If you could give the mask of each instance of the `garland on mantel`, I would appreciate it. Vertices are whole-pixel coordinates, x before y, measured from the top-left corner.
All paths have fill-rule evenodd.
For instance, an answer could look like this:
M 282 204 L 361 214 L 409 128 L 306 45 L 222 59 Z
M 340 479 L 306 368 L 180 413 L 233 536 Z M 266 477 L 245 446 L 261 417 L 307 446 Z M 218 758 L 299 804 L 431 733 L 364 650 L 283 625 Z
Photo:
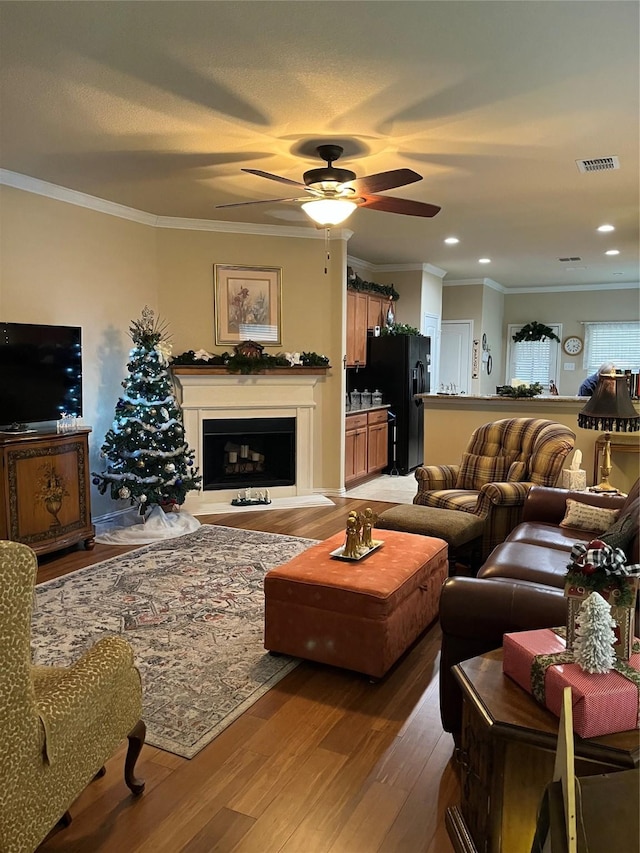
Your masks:
M 397 301 L 400 297 L 393 284 L 389 285 L 384 285 L 366 281 L 362 279 L 355 273 L 351 267 L 347 267 L 347 289 L 362 292 L 366 292 L 378 294 Z
M 232 354 L 225 352 L 221 354 L 214 354 L 205 359 L 192 349 L 174 357 L 171 361 L 171 366 L 222 366 L 233 373 L 249 374 L 261 372 L 266 369 L 296 366 L 285 354 L 281 353 L 274 355 L 263 353 L 258 356 L 249 356 L 238 353 Z M 306 367 L 329 367 L 329 358 L 311 351 L 300 353 L 299 366 Z

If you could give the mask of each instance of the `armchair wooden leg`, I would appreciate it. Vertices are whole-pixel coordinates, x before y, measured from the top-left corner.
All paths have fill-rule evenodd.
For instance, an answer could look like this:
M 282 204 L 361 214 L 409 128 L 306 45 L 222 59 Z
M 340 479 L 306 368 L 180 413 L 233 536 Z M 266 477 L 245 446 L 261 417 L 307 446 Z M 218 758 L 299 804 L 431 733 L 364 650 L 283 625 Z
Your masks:
M 136 778 L 134 774 L 135 769 L 135 765 L 145 741 L 146 731 L 146 726 L 143 720 L 139 720 L 132 730 L 128 735 L 129 745 L 125 762 L 125 782 L 132 792 L 137 795 L 143 792 L 145 785 L 144 781 Z

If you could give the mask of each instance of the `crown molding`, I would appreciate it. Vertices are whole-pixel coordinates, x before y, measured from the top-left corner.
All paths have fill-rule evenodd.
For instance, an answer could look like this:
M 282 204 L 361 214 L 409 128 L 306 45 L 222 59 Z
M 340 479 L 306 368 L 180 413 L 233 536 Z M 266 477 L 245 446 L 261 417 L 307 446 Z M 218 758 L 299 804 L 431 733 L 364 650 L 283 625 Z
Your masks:
M 496 290 L 501 293 L 508 293 L 511 291 L 504 286 L 490 278 L 475 278 L 473 279 L 443 281 L 443 286 L 448 287 L 473 286 L 486 286 Z
M 0 169 L 0 185 L 6 186 L 148 226 L 178 230 L 188 230 L 309 239 L 325 239 L 325 229 L 296 226 L 264 225 L 160 216 L 126 206 L 5 169 Z M 557 285 L 507 288 L 488 277 L 463 280 L 442 281 L 443 286 L 450 287 L 477 285 L 487 286 L 507 295 L 613 290 L 640 289 L 640 282 L 611 282 L 595 284 Z M 395 264 L 374 264 L 347 254 L 347 264 L 354 264 L 370 272 L 423 271 L 442 278 L 447 274 L 445 270 L 429 263 Z M 331 229 L 331 238 L 348 242 L 354 232 L 345 228 Z
M 297 226 L 261 225 L 250 223 L 235 223 L 223 221 L 189 219 L 176 217 L 158 216 L 80 192 L 7 170 L 0 169 L 0 184 L 102 213 L 153 227 L 177 230 L 189 230 L 280 237 L 290 237 L 308 239 L 325 239 L 325 230 L 313 227 Z M 331 229 L 331 238 L 348 241 L 354 232 L 344 228 Z
M 102 199 L 77 191 L 7 170 L 0 169 L 0 184 L 91 210 L 146 225 L 157 226 L 158 217 L 154 215 L 110 201 Z
M 175 230 L 187 230 L 281 237 L 290 237 L 308 239 L 325 239 L 325 230 L 300 226 L 288 226 L 248 223 L 239 223 L 224 221 L 192 219 L 173 217 L 159 216 L 156 223 L 157 227 Z M 332 228 L 330 231 L 331 239 L 349 240 L 354 232 L 344 228 Z
M 354 264 L 370 272 L 392 272 L 415 271 L 426 272 L 436 276 L 442 278 L 447 274 L 447 271 L 427 262 L 415 263 L 375 264 L 356 257 L 348 255 L 346 260 L 350 264 Z
M 506 295 L 531 294 L 539 294 L 559 292 L 609 291 L 636 289 L 640 289 L 640 282 L 614 282 L 587 284 L 563 285 L 545 285 L 537 287 L 509 288 L 505 291 Z

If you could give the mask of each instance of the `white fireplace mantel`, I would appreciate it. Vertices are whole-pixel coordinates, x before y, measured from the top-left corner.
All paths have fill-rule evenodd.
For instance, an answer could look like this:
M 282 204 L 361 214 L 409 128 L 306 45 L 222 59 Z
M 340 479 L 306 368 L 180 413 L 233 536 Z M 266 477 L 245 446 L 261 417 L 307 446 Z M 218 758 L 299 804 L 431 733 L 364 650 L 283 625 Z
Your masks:
M 273 418 L 294 417 L 296 421 L 296 469 L 294 485 L 270 488 L 271 497 L 289 497 L 313 494 L 313 433 L 315 401 L 314 389 L 318 381 L 323 379 L 325 371 L 277 372 L 244 375 L 207 371 L 200 368 L 197 373 L 179 370 L 173 370 L 179 387 L 185 428 L 185 438 L 195 455 L 196 464 L 202 471 L 203 449 L 203 424 L 205 420 L 240 418 Z M 206 514 L 208 506 L 229 503 L 237 494 L 237 490 L 208 490 L 187 493 L 185 509 L 193 514 Z

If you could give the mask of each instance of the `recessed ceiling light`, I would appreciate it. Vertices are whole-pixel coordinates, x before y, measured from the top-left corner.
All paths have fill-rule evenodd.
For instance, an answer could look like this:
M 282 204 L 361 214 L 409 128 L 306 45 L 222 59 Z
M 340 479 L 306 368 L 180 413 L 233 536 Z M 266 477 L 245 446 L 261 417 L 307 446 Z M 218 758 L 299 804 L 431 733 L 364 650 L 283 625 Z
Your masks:
M 477 261 L 480 263 L 485 264 L 491 263 L 491 259 L 489 258 L 481 258 Z
M 447 244 L 453 245 L 459 243 L 459 239 L 458 238 L 454 236 L 450 236 L 450 237 L 445 238 L 444 242 Z
M 605 252 L 606 255 L 613 256 L 618 255 L 620 254 L 619 250 L 615 249 L 610 249 Z
M 615 230 L 615 226 L 608 224 L 603 224 L 596 229 L 600 232 L 610 232 Z

